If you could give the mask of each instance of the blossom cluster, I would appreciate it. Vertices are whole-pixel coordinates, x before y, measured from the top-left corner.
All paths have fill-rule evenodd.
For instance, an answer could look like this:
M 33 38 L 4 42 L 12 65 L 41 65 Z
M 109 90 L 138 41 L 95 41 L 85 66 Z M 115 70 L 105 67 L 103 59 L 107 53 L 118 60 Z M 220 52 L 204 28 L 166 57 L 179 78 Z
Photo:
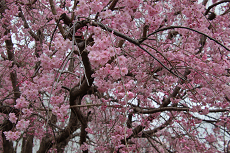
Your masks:
M 4 134 L 5 135 L 7 140 L 15 141 L 16 140 L 19 138 L 20 138 L 21 134 L 21 132 L 26 130 L 28 128 L 30 121 L 28 120 L 26 121 L 25 119 L 21 119 L 21 120 L 17 122 L 16 127 L 17 131 L 5 131 Z M 10 120 L 12 123 L 16 123 L 17 119 L 18 118 L 16 118 L 14 113 L 10 113 L 9 116 L 10 114 Z
M 70 105 L 63 105 L 65 104 L 61 105 L 61 107 L 55 106 L 53 107 L 52 112 L 53 114 L 57 116 L 58 119 L 62 121 L 63 119 L 64 118 L 65 118 L 68 112 L 69 106 Z
M 23 138 L 20 133 L 31 134 L 42 143 L 45 137 L 50 136 L 46 141 L 51 145 L 55 145 L 55 139 L 60 137 L 66 129 L 70 132 L 68 138 L 72 135 L 78 134 L 75 128 L 87 127 L 80 132 L 87 132 L 93 143 L 88 143 L 87 139 L 79 145 L 71 145 L 83 151 L 94 149 L 98 152 L 163 152 L 168 151 L 191 152 L 191 148 L 196 152 L 219 152 L 227 148 L 226 136 L 230 126 L 229 112 L 230 106 L 230 73 L 229 38 L 230 32 L 228 19 L 229 11 L 229 3 L 211 5 L 212 9 L 206 16 L 207 0 L 200 1 L 182 0 L 161 1 L 131 0 L 82 0 L 76 1 L 66 0 L 34 1 L 30 4 L 25 1 L 19 2 L 13 0 L 1 1 L 0 38 L 1 45 L 0 52 L 0 97 L 2 104 L 1 115 L 2 121 L 9 120 L 13 125 L 11 131 L 3 131 L 6 139 L 14 141 Z M 78 107 L 87 120 L 87 126 L 78 126 L 76 122 L 71 122 L 72 116 L 68 119 L 72 100 L 77 97 L 83 107 Z M 51 111 L 57 121 L 51 123 L 47 121 Z M 203 128 L 204 124 L 213 124 L 208 131 Z M 209 15 L 216 12 L 215 18 L 211 20 Z M 207 4 L 216 3 L 218 0 L 212 0 Z M 146 136 L 152 136 L 147 144 Z M 125 137 L 130 144 L 124 144 Z M 2 110 L 11 108 L 12 112 Z M 216 112 L 215 119 L 210 117 Z M 73 36 L 78 39 L 73 42 Z M 79 125 L 84 123 L 79 121 Z M 217 13 L 218 9 L 222 10 Z
M 14 131 L 7 131 L 3 132 L 6 137 L 7 140 L 11 140 L 14 141 L 18 139 L 19 137 L 20 139 L 21 134 L 22 133 L 18 131 L 12 132 Z
M 29 103 L 30 102 L 26 101 L 26 100 L 22 95 L 20 98 L 16 100 L 16 105 L 14 107 L 19 109 L 28 107 Z

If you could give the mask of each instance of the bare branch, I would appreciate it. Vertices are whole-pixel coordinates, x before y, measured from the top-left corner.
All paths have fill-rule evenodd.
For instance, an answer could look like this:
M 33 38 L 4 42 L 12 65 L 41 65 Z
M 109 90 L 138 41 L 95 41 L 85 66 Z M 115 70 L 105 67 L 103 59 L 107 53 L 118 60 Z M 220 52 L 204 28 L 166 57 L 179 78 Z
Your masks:
M 88 104 L 84 105 L 76 105 L 70 106 L 70 108 L 79 107 L 86 107 L 99 106 L 111 107 L 116 108 L 123 108 L 123 106 L 119 105 L 111 105 L 97 104 Z
M 201 53 L 203 48 L 204 48 L 206 41 L 207 37 L 203 35 L 201 35 L 199 44 L 202 46 L 199 47 L 199 51 L 196 53 L 194 54 L 198 54 Z
M 169 99 L 176 97 L 176 96 L 179 92 L 181 88 L 177 85 L 174 89 L 172 93 L 172 94 L 169 95 L 168 98 L 164 98 L 163 101 L 163 105 L 162 103 L 161 107 L 165 107 L 172 101 Z M 185 80 L 179 80 L 178 83 L 181 84 L 185 83 L 185 81 L 187 79 L 187 75 L 188 75 L 192 72 L 187 68 L 186 68 L 183 76 L 185 79 Z
M 165 123 L 158 127 L 152 130 L 144 131 L 143 132 L 141 137 L 146 137 L 150 136 L 159 131 L 163 129 L 169 125 L 169 123 L 170 125 L 173 119 L 173 117 L 170 117 Z
M 151 141 L 148 136 L 147 138 L 149 142 L 155 150 L 159 153 L 161 152 L 157 149 L 157 148 Z
M 224 45 L 220 43 L 220 42 L 213 38 L 201 32 L 194 29 L 188 27 L 176 26 L 171 26 L 169 27 L 168 27 L 156 30 L 156 31 L 148 35 L 146 39 L 142 40 L 140 43 L 142 42 L 152 35 L 153 35 L 159 32 L 171 29 L 181 28 L 182 29 L 187 29 L 195 32 L 205 36 L 211 40 L 215 42 L 224 48 L 228 51 L 230 51 L 230 49 L 229 49 Z
M 206 6 L 206 3 L 207 5 L 208 0 L 203 0 L 202 5 Z
M 143 33 L 142 37 L 145 38 L 146 38 L 148 30 L 149 30 L 149 25 L 145 25 L 143 28 Z
M 218 5 L 223 3 L 230 2 L 230 0 L 223 0 L 221 1 L 220 1 L 211 5 L 212 6 L 209 6 L 205 13 L 206 16 L 212 8 Z
M 21 7 L 19 7 L 19 11 L 20 11 L 18 15 L 20 16 L 18 17 L 22 17 L 21 18 L 24 23 L 24 28 L 29 29 L 29 26 L 26 20 L 22 11 Z M 39 41 L 39 37 L 31 30 L 28 31 L 31 36 L 37 41 Z
M 113 29 L 99 22 L 96 22 L 92 21 L 92 25 L 94 26 L 98 26 L 97 25 L 101 27 L 103 29 L 110 32 L 113 32 L 113 34 L 122 38 L 136 45 L 139 45 L 139 42 L 135 39 L 132 38 L 128 36 Z
M 113 11 L 118 1 L 119 0 L 113 0 L 108 9 L 112 10 Z
M 57 14 L 53 0 L 49 0 L 49 1 L 53 15 L 57 15 Z M 65 37 L 64 33 L 65 33 L 63 28 L 61 24 L 58 24 L 58 27 L 64 39 Z M 58 19 L 54 19 L 56 20 L 56 23 L 58 23 Z
M 150 114 L 159 112 L 168 111 L 189 111 L 189 108 L 185 108 L 175 107 L 167 107 L 153 108 L 148 108 L 148 110 L 144 110 L 143 108 L 135 107 L 134 109 L 137 113 L 144 114 Z
M 19 110 L 9 106 L 0 106 L 0 113 L 8 114 L 11 113 L 16 113 L 14 114 L 19 115 L 20 111 Z

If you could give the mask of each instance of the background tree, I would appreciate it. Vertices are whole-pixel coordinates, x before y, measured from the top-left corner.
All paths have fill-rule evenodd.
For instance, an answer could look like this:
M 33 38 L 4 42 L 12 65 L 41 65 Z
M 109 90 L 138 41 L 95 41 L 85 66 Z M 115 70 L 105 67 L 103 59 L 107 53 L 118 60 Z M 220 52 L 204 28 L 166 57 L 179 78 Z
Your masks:
M 230 0 L 214 1 L 205 0 L 201 2 L 188 0 L 179 1 L 175 0 L 101 0 L 82 1 L 58 0 L 0 0 L 0 21 L 1 55 L 0 80 L 1 144 L 1 150 L 8 153 L 19 152 L 35 152 L 42 153 L 51 151 L 56 152 L 70 151 L 75 152 L 169 152 L 230 152 L 229 143 L 230 122 L 229 118 L 230 98 L 230 68 L 229 64 L 230 56 L 230 28 L 229 16 Z

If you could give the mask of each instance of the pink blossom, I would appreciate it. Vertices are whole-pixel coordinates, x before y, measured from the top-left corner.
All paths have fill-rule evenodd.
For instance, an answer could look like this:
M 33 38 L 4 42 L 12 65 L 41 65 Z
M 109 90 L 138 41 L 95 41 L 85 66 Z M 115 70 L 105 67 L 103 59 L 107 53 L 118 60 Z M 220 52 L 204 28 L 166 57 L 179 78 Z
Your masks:
M 104 65 L 109 59 L 109 57 L 105 55 L 101 55 L 100 60 L 99 60 L 101 65 Z
M 103 8 L 102 5 L 98 4 L 97 2 L 93 2 L 92 4 L 91 2 L 91 7 L 90 5 L 92 13 L 100 12 L 102 9 Z
M 111 10 L 108 10 L 101 12 L 100 15 L 102 18 L 106 18 L 112 15 L 112 11 Z
M 32 111 L 31 110 L 27 108 L 23 108 L 22 111 L 24 114 L 24 115 L 29 116 L 31 115 Z
M 114 56 L 116 53 L 115 52 L 115 48 L 111 47 L 110 46 L 107 50 L 110 55 L 110 56 Z
M 59 107 L 58 106 L 54 106 L 52 110 L 52 113 L 56 115 L 58 112 L 59 114 Z
M 120 99 L 121 99 L 126 95 L 123 93 L 118 93 L 117 97 Z
M 21 132 L 17 131 L 14 132 L 13 141 L 14 141 L 18 139 L 21 135 Z
M 118 86 L 115 88 L 119 91 L 120 91 L 124 88 L 122 86 Z
M 111 75 L 114 79 L 118 79 L 122 76 L 120 76 L 120 72 L 119 67 L 115 67 L 112 74 Z
M 120 78 L 120 73 L 118 72 L 114 72 L 113 70 L 113 73 L 111 75 L 113 78 L 114 79 L 116 80 Z
M 127 74 L 128 74 L 128 70 L 125 66 L 124 68 L 121 68 L 121 75 L 124 76 Z
M 90 60 L 98 60 L 99 58 L 99 52 L 95 51 L 91 51 L 93 52 L 90 52 L 88 56 Z
M 67 110 L 69 109 L 69 105 L 61 105 L 60 110 L 59 108 L 60 113 L 64 116 L 67 114 Z
M 64 100 L 64 96 L 60 95 L 58 96 L 52 96 L 51 99 L 51 104 L 54 106 L 59 104 L 63 102 Z
M 123 128 L 121 126 L 117 125 L 113 128 L 116 130 L 116 131 L 122 133 L 123 132 Z
M 96 34 L 100 34 L 101 32 L 101 28 L 99 27 L 95 27 L 94 30 L 95 35 Z
M 229 4 L 225 3 L 214 6 L 210 11 L 206 9 L 217 1 L 211 0 L 205 5 L 205 1 L 178 0 L 164 1 L 155 0 L 154 2 L 142 0 L 84 0 L 74 1 L 68 0 L 42 1 L 24 0 L 5 0 L 0 10 L 1 14 L 0 23 L 0 41 L 2 45 L 0 49 L 0 86 L 1 112 L 0 118 L 2 125 L 7 120 L 13 124 L 11 129 L 4 130 L 4 125 L 2 129 L 7 140 L 18 141 L 18 145 L 12 145 L 12 149 L 17 150 L 21 147 L 19 142 L 27 140 L 30 135 L 38 140 L 32 145 L 35 145 L 45 139 L 49 145 L 38 144 L 42 149 L 56 152 L 54 138 L 60 138 L 68 131 L 68 141 L 76 143 L 66 145 L 66 149 L 76 153 L 85 150 L 99 152 L 162 152 L 170 151 L 185 152 L 220 152 L 228 147 L 226 138 L 230 127 L 230 120 L 228 116 L 230 108 L 230 52 Z M 76 141 L 75 137 L 83 126 L 81 126 L 79 114 L 88 121 L 85 130 L 93 140 L 87 139 L 83 142 Z M 158 139 L 151 142 L 143 138 L 148 133 Z M 57 116 L 57 121 L 50 124 L 50 115 Z M 205 122 L 209 120 L 213 120 L 213 115 L 217 122 Z M 1 141 L 0 148 L 4 146 L 6 141 Z M 214 19 L 210 19 L 211 13 L 215 13 Z M 73 36 L 78 39 L 73 43 Z M 128 145 L 124 143 L 126 137 Z M 222 12 L 217 12 L 219 7 Z M 204 129 L 204 124 L 209 130 Z M 51 137 L 46 139 L 47 135 Z
M 84 151 L 86 151 L 88 148 L 88 144 L 84 142 L 81 146 L 80 149 Z
M 2 133 L 6 134 L 5 135 L 7 140 L 14 141 L 15 141 L 20 137 L 21 133 L 18 131 L 14 132 L 10 131 L 6 131 Z
M 205 109 L 202 110 L 202 114 L 205 115 L 207 115 L 209 112 L 209 110 L 206 106 Z
M 206 136 L 206 140 L 210 143 L 212 143 L 216 141 L 216 137 L 212 134 Z
M 117 59 L 120 65 L 125 65 L 127 60 L 125 56 L 121 55 L 123 56 L 119 56 Z
M 105 57 L 109 58 L 109 52 L 107 50 L 102 52 L 102 56 L 106 56 Z
M 27 129 L 29 125 L 30 121 L 29 120 L 25 121 L 26 120 L 22 119 L 19 121 L 18 122 L 16 126 L 17 129 L 23 131 Z
M 16 105 L 14 105 L 16 109 L 17 107 L 18 109 L 28 107 L 29 103 L 29 101 L 28 103 L 22 95 L 20 98 L 16 100 Z
M 92 66 L 97 67 L 100 65 L 100 61 L 96 59 L 95 60 L 91 60 L 91 62 Z
M 12 123 L 16 123 L 17 119 L 16 115 L 14 114 L 16 113 L 10 113 L 9 115 L 9 119 Z
M 129 91 L 128 90 L 127 97 L 129 101 L 131 99 L 134 98 L 134 93 Z
M 90 134 L 94 134 L 93 133 L 92 129 L 88 128 L 87 128 L 84 130 Z
M 12 140 L 12 139 L 14 135 L 15 134 L 11 131 L 5 132 L 7 131 L 3 132 L 5 135 L 7 140 Z

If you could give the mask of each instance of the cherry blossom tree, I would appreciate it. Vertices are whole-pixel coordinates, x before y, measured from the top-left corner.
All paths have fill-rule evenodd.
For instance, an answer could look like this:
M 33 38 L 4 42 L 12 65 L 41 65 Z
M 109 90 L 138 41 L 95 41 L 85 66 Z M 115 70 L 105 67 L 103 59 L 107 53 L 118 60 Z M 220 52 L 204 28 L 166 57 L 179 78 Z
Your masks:
M 1 152 L 9 153 L 20 152 L 24 153 L 67 152 L 136 152 L 156 152 L 160 153 L 185 152 L 230 152 L 230 120 L 229 116 L 230 100 L 230 0 L 205 0 L 201 1 L 189 0 L 179 1 L 175 0 L 81 0 L 0 0 L 0 39 L 1 43 L 0 54 L 0 106 Z

